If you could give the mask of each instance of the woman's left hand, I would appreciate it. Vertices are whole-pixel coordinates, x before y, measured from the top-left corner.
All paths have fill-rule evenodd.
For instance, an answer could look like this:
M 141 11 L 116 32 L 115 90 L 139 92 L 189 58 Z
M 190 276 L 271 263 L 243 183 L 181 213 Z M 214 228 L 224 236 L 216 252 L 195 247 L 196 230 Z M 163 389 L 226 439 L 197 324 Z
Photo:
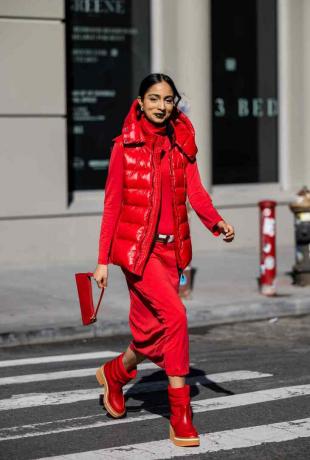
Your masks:
M 228 242 L 232 242 L 235 236 L 235 234 L 234 227 L 225 221 L 223 220 L 222 220 L 217 223 L 217 230 L 226 236 L 223 239 L 223 241 Z

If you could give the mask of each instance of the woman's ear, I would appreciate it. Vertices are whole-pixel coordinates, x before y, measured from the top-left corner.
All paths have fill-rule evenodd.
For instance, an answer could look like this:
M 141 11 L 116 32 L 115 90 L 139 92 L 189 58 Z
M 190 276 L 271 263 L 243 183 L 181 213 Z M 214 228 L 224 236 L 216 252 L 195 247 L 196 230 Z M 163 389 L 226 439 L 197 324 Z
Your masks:
M 137 98 L 137 99 L 139 103 L 136 108 L 136 114 L 138 119 L 141 119 L 142 113 L 142 109 L 141 104 L 142 102 L 140 97 Z
M 139 103 L 141 111 L 142 109 L 143 111 L 143 104 L 142 100 L 140 96 L 138 96 L 137 99 Z

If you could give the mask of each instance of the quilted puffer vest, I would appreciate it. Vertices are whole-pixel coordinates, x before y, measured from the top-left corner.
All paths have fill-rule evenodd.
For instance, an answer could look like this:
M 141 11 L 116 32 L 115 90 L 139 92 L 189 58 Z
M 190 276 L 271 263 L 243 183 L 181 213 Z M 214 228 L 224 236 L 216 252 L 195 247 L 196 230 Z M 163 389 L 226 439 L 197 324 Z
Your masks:
M 121 135 L 113 140 L 120 143 L 123 149 L 124 172 L 123 181 L 123 197 L 121 208 L 111 246 L 109 257 L 109 262 L 121 266 L 135 274 L 142 275 L 154 239 L 160 208 L 161 190 L 160 149 L 150 149 L 146 144 L 137 114 L 138 101 L 135 100 L 125 120 Z M 188 161 L 194 161 L 197 151 L 193 126 L 186 115 L 176 109 L 174 115 L 168 120 L 173 130 L 173 141 L 169 153 L 171 184 L 172 190 L 176 260 L 179 268 L 183 270 L 189 263 L 192 257 L 192 249 L 186 205 L 187 193 L 186 174 L 185 169 Z

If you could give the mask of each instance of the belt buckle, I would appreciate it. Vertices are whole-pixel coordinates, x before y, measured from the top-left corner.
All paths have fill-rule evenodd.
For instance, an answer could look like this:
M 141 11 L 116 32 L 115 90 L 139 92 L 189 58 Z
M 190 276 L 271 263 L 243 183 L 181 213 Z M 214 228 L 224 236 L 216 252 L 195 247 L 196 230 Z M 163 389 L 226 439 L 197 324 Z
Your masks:
M 166 235 L 160 234 L 157 236 L 157 240 L 158 240 L 164 243 L 165 244 L 167 244 L 169 242 L 170 236 L 171 235 Z
M 167 244 L 169 236 L 170 235 L 157 234 L 155 239 L 158 241 L 162 242 L 163 244 Z

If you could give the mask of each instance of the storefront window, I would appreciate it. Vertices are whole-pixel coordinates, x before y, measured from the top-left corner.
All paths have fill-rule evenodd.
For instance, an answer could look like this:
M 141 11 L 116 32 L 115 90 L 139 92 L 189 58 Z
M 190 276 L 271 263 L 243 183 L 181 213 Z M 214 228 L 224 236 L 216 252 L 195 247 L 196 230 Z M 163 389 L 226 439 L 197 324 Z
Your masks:
M 122 122 L 130 106 L 132 99 L 136 96 L 140 80 L 150 72 L 150 8 L 149 1 L 129 0 L 71 0 L 66 3 L 67 53 L 69 159 L 70 170 L 69 175 L 70 191 L 103 189 L 106 181 L 112 139 L 120 133 Z
M 277 0 L 212 0 L 212 90 L 213 112 L 212 140 L 213 158 L 213 184 L 253 183 L 278 182 L 278 136 L 277 123 L 278 111 L 277 88 Z

